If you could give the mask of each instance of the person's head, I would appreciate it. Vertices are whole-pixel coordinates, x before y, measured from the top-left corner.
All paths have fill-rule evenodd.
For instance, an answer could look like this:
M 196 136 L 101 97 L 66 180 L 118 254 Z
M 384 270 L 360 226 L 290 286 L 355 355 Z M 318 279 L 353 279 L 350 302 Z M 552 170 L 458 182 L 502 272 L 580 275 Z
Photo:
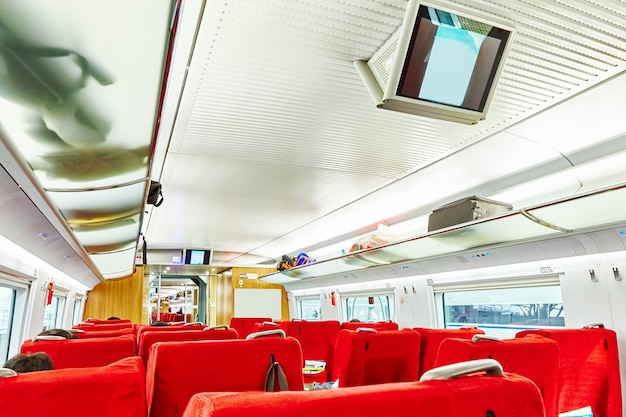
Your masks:
M 120 318 L 118 317 L 112 316 L 108 318 L 106 319 L 108 320 L 120 320 Z
M 351 322 L 361 322 L 359 319 L 355 318 L 354 318 L 349 321 Z
M 170 326 L 170 323 L 162 321 L 156 321 L 151 324 L 153 326 Z
M 38 353 L 26 354 L 18 354 L 9 359 L 4 365 L 4 368 L 9 368 L 19 373 L 23 373 L 36 371 L 51 370 L 53 369 L 53 364 L 51 359 L 45 352 L 36 352 Z
M 78 337 L 70 331 L 62 329 L 48 329 L 38 334 L 38 336 L 58 336 L 63 337 L 67 339 L 77 339 Z

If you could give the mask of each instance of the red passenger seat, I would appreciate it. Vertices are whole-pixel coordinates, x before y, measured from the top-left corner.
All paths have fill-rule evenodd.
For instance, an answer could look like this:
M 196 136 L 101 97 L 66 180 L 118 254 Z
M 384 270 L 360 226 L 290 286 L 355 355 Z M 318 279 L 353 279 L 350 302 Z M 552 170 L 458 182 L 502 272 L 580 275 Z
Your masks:
M 81 329 L 87 331 L 106 331 L 124 329 L 132 329 L 132 324 L 129 322 L 112 323 L 112 324 L 107 323 L 101 324 L 103 323 L 83 322 L 76 325 L 72 326 L 73 329 Z
M 333 363 L 334 349 L 338 334 L 340 330 L 340 321 L 332 320 L 315 321 L 297 320 L 285 321 L 279 323 L 281 329 L 285 331 L 286 335 L 296 338 L 300 343 L 304 360 L 324 361 L 326 364 L 325 371 L 317 374 L 304 374 L 305 382 L 326 382 L 331 381 L 336 378 L 332 375 Z
M 192 330 L 188 331 L 160 332 L 143 332 L 138 343 L 138 353 L 146 365 L 149 358 L 151 346 L 158 342 L 184 341 L 201 340 L 216 340 L 237 339 L 239 334 L 233 329 L 222 327 L 217 328 L 206 327 L 202 331 Z
M 125 329 L 110 330 L 100 331 L 88 331 L 80 329 L 71 329 L 70 332 L 71 332 L 80 339 L 92 338 L 113 337 L 121 336 L 130 335 L 134 337 L 133 331 L 130 327 Z
M 119 319 L 105 320 L 90 318 L 88 318 L 85 322 L 89 323 L 100 324 L 115 324 L 128 323 L 130 328 L 131 325 L 132 327 L 131 321 L 127 319 Z
M 256 392 L 236 393 L 200 393 L 192 398 L 183 417 L 233 417 L 237 416 L 256 417 L 315 417 L 338 416 L 378 417 L 384 416 L 405 417 L 421 416 L 426 417 L 468 417 L 472 416 L 493 417 L 544 417 L 544 410 L 539 392 L 530 380 L 515 374 L 506 374 L 502 376 L 474 375 L 442 380 L 386 384 L 305 392 L 260 393 Z
M 178 325 L 162 326 L 138 325 L 136 329 L 136 337 L 138 342 L 141 338 L 142 334 L 146 332 L 151 332 L 174 331 L 200 331 L 207 327 L 207 326 L 203 324 L 193 323 L 188 324 Z
M 339 387 L 346 387 L 397 382 L 418 381 L 420 349 L 420 334 L 412 330 L 392 331 L 378 331 L 368 328 L 360 328 L 356 330 L 341 330 L 337 337 L 334 361 L 335 369 L 334 376 L 339 379 Z
M 341 329 L 354 330 L 365 327 L 375 329 L 379 331 L 390 330 L 399 330 L 399 327 L 397 323 L 390 321 L 383 321 L 379 322 L 341 322 Z
M 443 340 L 440 346 L 436 364 L 437 367 L 454 363 L 471 360 L 491 358 L 497 360 L 506 372 L 516 373 L 532 380 L 538 387 L 542 395 L 546 411 L 546 417 L 557 417 L 557 406 L 558 377 L 559 361 L 559 348 L 557 343 L 547 338 L 533 335 L 521 338 L 497 340 L 483 335 L 475 335 L 472 340 L 451 338 Z
M 93 367 L 77 369 L 64 369 L 24 373 L 12 377 L 0 378 L 0 413 L 4 416 L 35 417 L 49 416 L 78 417 L 142 417 L 146 415 L 145 388 L 145 373 L 143 364 L 138 357 L 124 359 L 103 367 Z
M 54 369 L 91 367 L 108 365 L 125 357 L 136 356 L 136 342 L 132 335 L 104 338 L 70 339 L 61 338 L 56 340 L 27 340 L 21 345 L 20 353 L 46 352 L 53 362 Z
M 280 325 L 278 322 L 267 321 L 263 322 L 254 323 L 252 333 L 254 333 L 264 331 L 280 329 Z
M 303 390 L 302 365 L 302 355 L 299 342 L 293 338 L 264 337 L 251 340 L 223 340 L 155 343 L 152 347 L 147 367 L 147 397 L 150 417 L 181 417 L 191 396 L 199 392 L 214 391 L 220 392 L 231 391 L 263 391 L 272 360 L 278 362 L 283 370 L 290 390 Z
M 254 332 L 254 327 L 255 323 L 271 322 L 273 318 L 263 317 L 233 317 L 230 321 L 230 328 L 234 329 L 238 332 L 239 338 L 245 339 L 249 334 Z
M 606 329 L 602 326 L 582 329 L 554 329 L 526 330 L 517 333 L 516 337 L 524 337 L 530 334 L 535 334 L 550 338 L 558 343 L 560 350 L 560 362 L 558 412 L 561 413 L 579 409 L 587 406 L 591 406 L 594 417 L 622 417 L 622 406 L 621 387 L 617 341 L 616 333 L 612 330 Z
M 419 375 L 421 376 L 427 371 L 435 367 L 439 347 L 442 341 L 447 338 L 452 338 L 471 339 L 476 334 L 485 334 L 482 330 L 475 328 L 445 329 L 417 328 L 412 329 L 421 335 L 420 348 L 420 368 Z

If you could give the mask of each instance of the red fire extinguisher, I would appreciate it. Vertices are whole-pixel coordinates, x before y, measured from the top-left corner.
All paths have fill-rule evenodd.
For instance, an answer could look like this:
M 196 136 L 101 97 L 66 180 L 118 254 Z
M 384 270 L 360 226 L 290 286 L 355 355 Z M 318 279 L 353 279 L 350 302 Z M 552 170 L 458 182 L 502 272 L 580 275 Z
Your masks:
M 46 305 L 50 305 L 52 302 L 53 293 L 53 289 L 54 281 L 52 280 L 50 280 L 47 287 L 47 296 Z

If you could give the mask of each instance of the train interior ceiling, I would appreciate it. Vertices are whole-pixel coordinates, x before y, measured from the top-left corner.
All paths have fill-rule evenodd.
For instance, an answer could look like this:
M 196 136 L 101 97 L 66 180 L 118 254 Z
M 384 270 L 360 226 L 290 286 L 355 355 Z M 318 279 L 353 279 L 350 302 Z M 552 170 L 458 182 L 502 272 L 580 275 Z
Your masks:
M 437 0 L 424 6 L 413 0 L 275 1 L 132 0 L 66 1 L 6 0 L 0 4 L 0 208 L 2 280 L 16 288 L 2 297 L 29 312 L 31 322 L 21 323 L 23 336 L 34 336 L 44 326 L 73 324 L 104 283 L 113 285 L 141 271 L 138 321 L 147 322 L 150 311 L 187 315 L 214 322 L 237 312 L 215 317 L 220 294 L 217 278 L 232 277 L 233 293 L 247 286 L 281 288 L 288 302 L 276 318 L 301 318 L 311 296 L 320 302 L 310 309 L 313 318 L 343 319 L 362 302 L 358 296 L 393 297 L 392 305 L 375 313 L 406 327 L 441 325 L 446 320 L 437 308 L 451 291 L 524 286 L 560 286 L 561 299 L 551 303 L 567 313 L 563 325 L 578 326 L 597 321 L 625 331 L 626 310 L 619 303 L 626 245 L 626 117 L 626 32 L 624 3 Z M 412 47 L 418 24 L 462 31 L 461 45 L 443 37 L 430 40 L 438 65 L 425 68 L 421 83 L 433 82 L 435 96 L 406 100 L 392 89 L 405 78 L 403 62 Z M 434 228 L 428 223 L 437 208 L 472 197 L 507 207 L 491 217 L 459 220 Z M 466 104 L 465 91 L 474 86 L 473 64 L 482 60 L 480 41 L 498 48 L 479 104 Z M 68 298 L 56 307 L 69 314 L 59 323 L 42 301 L 53 291 Z M 274 270 L 284 254 L 293 258 L 302 252 L 315 262 L 283 271 Z M 146 202 L 156 181 L 162 187 L 155 204 Z M 457 102 L 436 96 L 449 87 Z M 33 297 L 21 298 L 20 288 L 33 288 Z M 354 244 L 376 239 L 374 248 Z M 359 314 L 373 313 L 369 300 Z

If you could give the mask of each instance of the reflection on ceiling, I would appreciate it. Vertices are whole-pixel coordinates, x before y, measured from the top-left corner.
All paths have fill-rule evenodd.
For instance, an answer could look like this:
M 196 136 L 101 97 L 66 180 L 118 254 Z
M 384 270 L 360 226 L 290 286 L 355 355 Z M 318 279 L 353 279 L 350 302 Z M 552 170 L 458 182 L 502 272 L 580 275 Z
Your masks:
M 44 191 L 47 200 L 61 216 L 103 278 L 123 277 L 132 273 L 149 177 L 149 167 L 174 3 L 169 0 L 98 1 L 80 2 L 69 0 L 4 0 L 0 6 L 0 123 L 5 134 L 3 138 L 34 173 L 38 188 Z

